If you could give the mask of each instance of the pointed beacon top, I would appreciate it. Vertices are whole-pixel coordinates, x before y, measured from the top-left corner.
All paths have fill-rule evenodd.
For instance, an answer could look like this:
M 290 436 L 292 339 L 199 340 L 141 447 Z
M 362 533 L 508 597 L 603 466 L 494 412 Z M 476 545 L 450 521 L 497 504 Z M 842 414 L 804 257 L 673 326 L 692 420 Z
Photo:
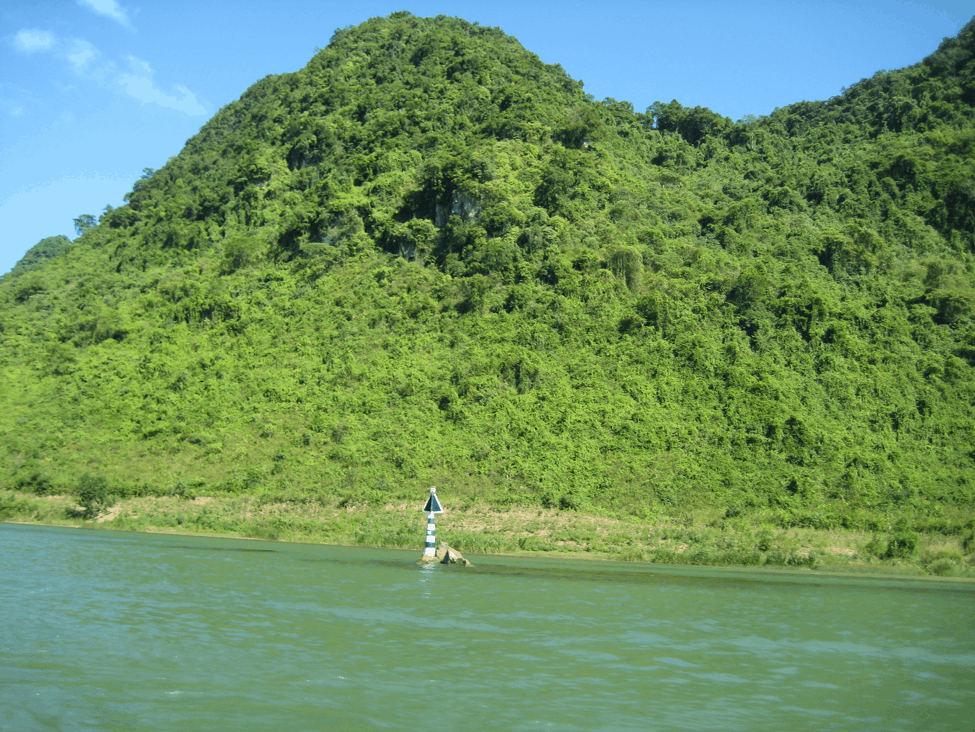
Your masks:
M 430 487 L 430 494 L 428 499 L 422 510 L 428 513 L 444 513 L 436 494 L 436 487 Z

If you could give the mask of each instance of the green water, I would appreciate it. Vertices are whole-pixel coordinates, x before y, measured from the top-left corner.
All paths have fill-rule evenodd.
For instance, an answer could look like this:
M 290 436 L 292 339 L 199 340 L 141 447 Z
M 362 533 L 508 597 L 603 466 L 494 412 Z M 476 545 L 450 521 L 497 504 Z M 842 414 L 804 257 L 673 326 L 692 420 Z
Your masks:
M 416 567 L 425 528 L 417 521 L 418 550 L 410 552 L 0 525 L 0 731 L 43 730 L 759 730 L 972 730 L 975 725 L 975 594 L 971 586 L 944 582 L 853 580 L 754 572 L 473 556 L 476 568 Z

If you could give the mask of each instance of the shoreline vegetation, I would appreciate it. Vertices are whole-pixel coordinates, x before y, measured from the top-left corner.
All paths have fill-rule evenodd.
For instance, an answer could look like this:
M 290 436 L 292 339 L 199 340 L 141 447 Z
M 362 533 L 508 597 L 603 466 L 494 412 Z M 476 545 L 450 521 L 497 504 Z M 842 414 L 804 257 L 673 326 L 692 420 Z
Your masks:
M 975 539 L 971 520 L 963 514 L 921 527 L 904 517 L 890 516 L 886 530 L 836 527 L 786 526 L 772 511 L 746 516 L 708 509 L 642 518 L 589 514 L 545 508 L 501 508 L 471 503 L 449 511 L 439 524 L 437 537 L 466 553 L 571 558 L 678 565 L 800 569 L 863 574 L 952 577 L 975 580 Z M 66 495 L 38 495 L 6 490 L 0 493 L 0 522 L 266 540 L 422 550 L 425 520 L 416 506 L 404 503 L 373 505 L 367 502 L 287 500 L 266 496 L 144 496 L 98 501 Z

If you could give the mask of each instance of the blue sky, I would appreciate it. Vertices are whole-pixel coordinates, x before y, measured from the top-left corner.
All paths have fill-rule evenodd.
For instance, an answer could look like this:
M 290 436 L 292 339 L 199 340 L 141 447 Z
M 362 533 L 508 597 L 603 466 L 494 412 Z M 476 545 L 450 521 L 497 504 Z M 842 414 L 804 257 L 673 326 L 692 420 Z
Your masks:
M 142 2 L 138 0 L 5 0 L 0 7 L 0 273 L 6 272 L 41 238 L 61 233 L 74 239 L 73 219 L 83 213 L 99 215 L 107 204 L 118 206 L 144 167 L 160 168 L 212 115 L 265 75 L 299 70 L 338 28 L 405 9 L 419 16 L 452 15 L 503 29 L 548 63 L 559 63 L 595 97 L 628 100 L 640 112 L 656 100 L 706 106 L 736 120 L 747 114 L 761 115 L 795 101 L 825 99 L 874 72 L 914 64 L 936 49 L 942 37 L 954 35 L 972 17 L 972 4 L 957 0 L 788 3 L 756 0 L 605 2 L 498 0 L 493 2 L 280 0 L 274 3 L 237 0 Z

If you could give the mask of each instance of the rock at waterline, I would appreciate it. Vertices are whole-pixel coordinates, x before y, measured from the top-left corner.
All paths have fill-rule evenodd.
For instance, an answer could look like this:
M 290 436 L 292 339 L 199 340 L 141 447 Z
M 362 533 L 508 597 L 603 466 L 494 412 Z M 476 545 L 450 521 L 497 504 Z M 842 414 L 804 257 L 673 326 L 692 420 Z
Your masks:
M 421 564 L 430 564 L 434 563 L 447 564 L 457 564 L 463 566 L 473 567 L 474 565 L 459 552 L 451 547 L 445 542 L 441 542 L 434 556 L 422 555 L 418 563 Z
M 471 562 L 464 557 L 461 553 L 456 550 L 451 548 L 445 543 L 442 542 L 437 552 L 437 557 L 443 556 L 440 560 L 440 564 L 457 564 L 463 566 L 474 566 Z

